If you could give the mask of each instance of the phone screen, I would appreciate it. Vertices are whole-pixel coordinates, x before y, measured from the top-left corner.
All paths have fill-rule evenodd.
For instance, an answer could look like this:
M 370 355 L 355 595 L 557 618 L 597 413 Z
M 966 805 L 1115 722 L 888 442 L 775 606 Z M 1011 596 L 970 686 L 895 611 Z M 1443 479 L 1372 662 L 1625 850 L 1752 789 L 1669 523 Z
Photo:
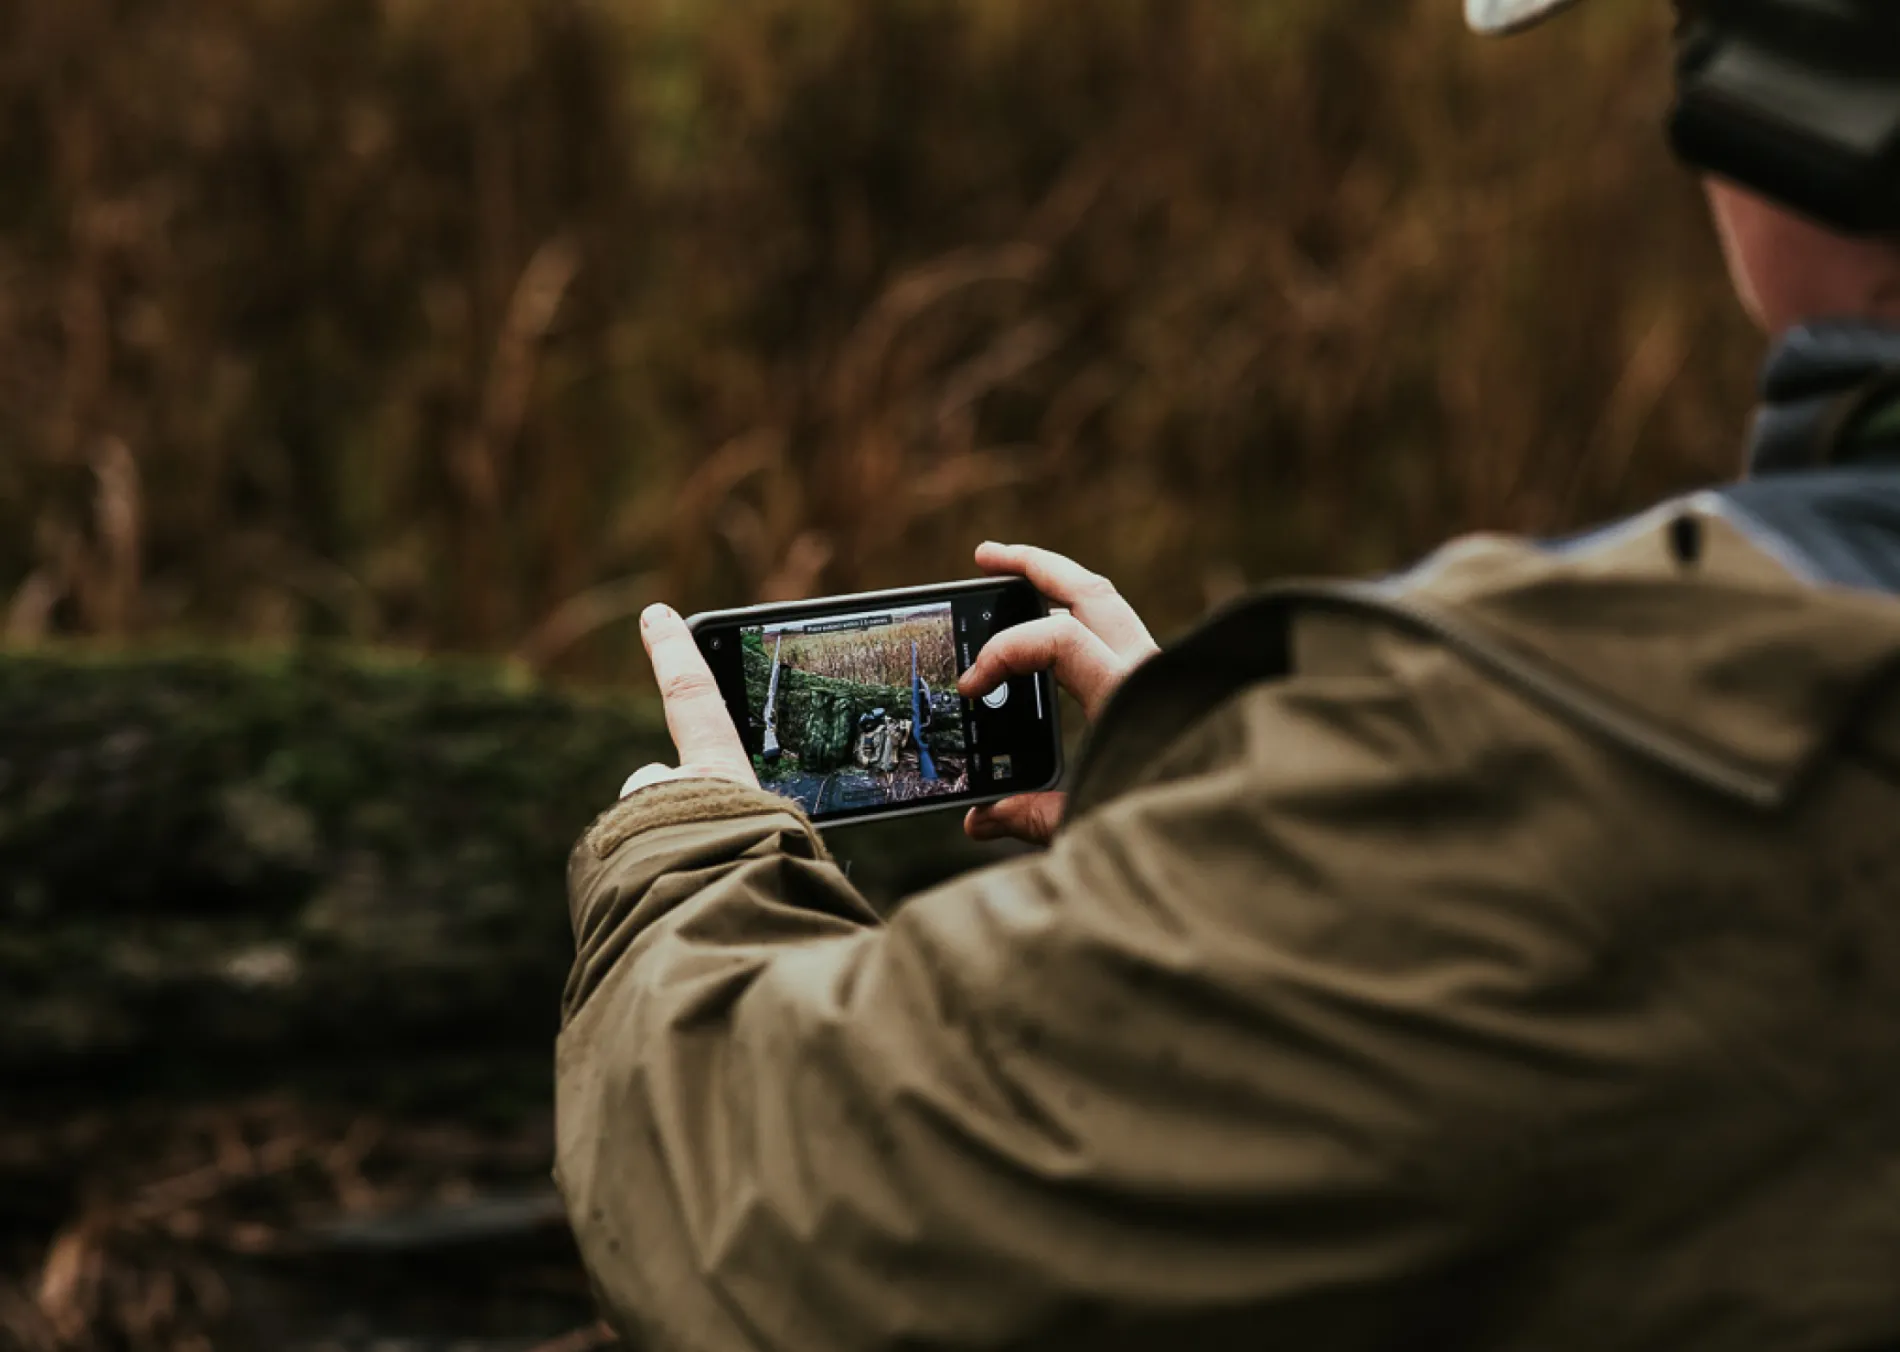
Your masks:
M 762 786 L 797 801 L 814 821 L 835 823 L 973 803 L 1050 787 L 1060 772 L 1060 745 L 1053 687 L 1046 675 L 1015 678 L 980 701 L 963 698 L 956 680 L 994 633 L 1044 614 L 1042 600 L 1026 582 L 1009 580 L 755 609 L 695 619 L 694 631 L 746 744 Z

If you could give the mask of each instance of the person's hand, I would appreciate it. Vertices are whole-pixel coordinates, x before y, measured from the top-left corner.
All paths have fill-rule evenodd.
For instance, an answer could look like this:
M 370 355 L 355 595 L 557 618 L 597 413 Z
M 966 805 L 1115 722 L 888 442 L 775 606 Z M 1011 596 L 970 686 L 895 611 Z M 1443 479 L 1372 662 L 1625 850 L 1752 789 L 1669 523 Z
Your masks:
M 978 565 L 989 574 L 1022 576 L 1061 609 L 1046 617 L 1006 629 L 991 639 L 959 680 L 960 693 L 979 699 L 1010 678 L 1048 670 L 1077 699 L 1090 722 L 1131 671 L 1159 650 L 1137 613 L 1109 582 L 1066 557 L 1039 548 L 985 543 L 975 552 Z M 975 840 L 1014 838 L 1044 845 L 1052 838 L 1062 816 L 1066 795 L 1050 792 L 1018 796 L 972 809 L 965 819 L 966 832 Z
M 635 773 L 622 789 L 622 798 L 652 785 L 675 780 L 719 779 L 757 788 L 756 774 L 715 680 L 684 620 L 668 606 L 654 605 L 641 614 L 641 634 L 653 666 L 663 702 L 666 720 L 681 763 L 676 767 L 653 763 Z

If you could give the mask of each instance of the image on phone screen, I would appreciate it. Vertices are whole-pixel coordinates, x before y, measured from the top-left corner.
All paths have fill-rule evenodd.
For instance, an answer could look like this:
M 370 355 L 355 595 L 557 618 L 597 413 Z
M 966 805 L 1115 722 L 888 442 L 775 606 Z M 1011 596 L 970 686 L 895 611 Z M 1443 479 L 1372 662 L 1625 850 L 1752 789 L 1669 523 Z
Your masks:
M 836 822 L 958 805 L 1041 788 L 1059 772 L 1060 746 L 1047 676 L 1014 678 L 979 700 L 964 698 L 957 679 L 996 631 L 1041 614 L 1041 601 L 1026 584 L 991 582 L 800 603 L 695 618 L 695 632 L 739 728 L 761 786 L 798 803 L 814 820 Z
M 967 793 L 970 780 L 969 752 L 958 689 L 952 605 L 942 603 L 741 629 L 749 712 L 762 734 L 753 762 L 762 784 L 800 803 L 810 813 L 871 807 Z

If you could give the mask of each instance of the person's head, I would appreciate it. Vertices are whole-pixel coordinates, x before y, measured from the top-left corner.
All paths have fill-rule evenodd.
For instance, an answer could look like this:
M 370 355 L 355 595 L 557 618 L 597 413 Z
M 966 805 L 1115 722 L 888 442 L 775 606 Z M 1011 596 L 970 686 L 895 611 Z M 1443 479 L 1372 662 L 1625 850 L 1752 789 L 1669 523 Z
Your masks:
M 1900 323 L 1900 4 L 1893 0 L 1677 0 L 1679 92 L 1669 131 L 1677 152 L 1702 173 L 1737 290 L 1750 313 L 1772 335 L 1811 320 L 1860 319 Z M 1538 23 L 1577 0 L 1466 0 L 1468 21 L 1479 32 L 1505 35 Z

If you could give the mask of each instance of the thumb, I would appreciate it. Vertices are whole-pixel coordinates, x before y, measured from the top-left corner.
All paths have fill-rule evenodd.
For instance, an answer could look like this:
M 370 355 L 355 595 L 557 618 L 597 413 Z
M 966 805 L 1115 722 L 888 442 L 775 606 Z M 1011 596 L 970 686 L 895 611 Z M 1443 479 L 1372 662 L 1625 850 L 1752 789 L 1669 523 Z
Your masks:
M 966 816 L 965 831 L 975 841 L 1015 839 L 1038 845 L 1047 845 L 1053 838 L 1061 823 L 1066 804 L 1066 794 L 1052 792 L 1016 796 L 997 803 L 975 807 Z

